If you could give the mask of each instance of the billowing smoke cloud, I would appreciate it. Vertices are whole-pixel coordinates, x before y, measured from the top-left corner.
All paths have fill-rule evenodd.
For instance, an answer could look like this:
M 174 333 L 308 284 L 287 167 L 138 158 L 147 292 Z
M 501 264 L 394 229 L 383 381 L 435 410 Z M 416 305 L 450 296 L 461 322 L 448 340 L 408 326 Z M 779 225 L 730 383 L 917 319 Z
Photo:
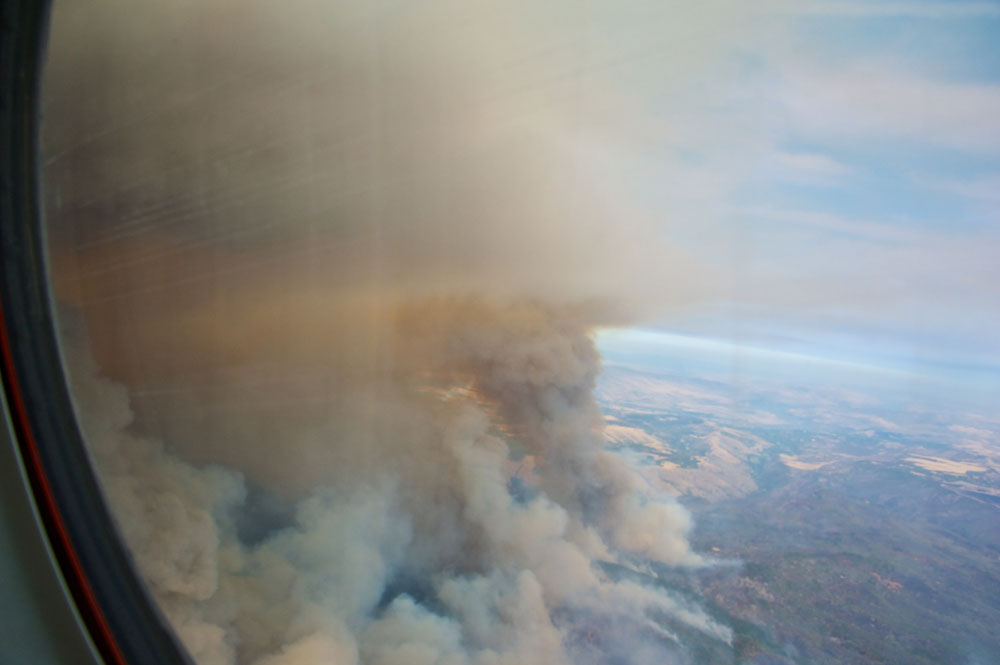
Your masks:
M 84 429 L 111 504 L 138 565 L 185 644 L 200 663 L 527 663 L 604 662 L 609 653 L 646 649 L 660 663 L 684 652 L 667 626 L 676 621 L 725 641 L 731 634 L 698 609 L 636 582 L 612 579 L 600 563 L 634 564 L 645 559 L 688 566 L 701 560 L 687 545 L 688 517 L 678 505 L 642 496 L 622 460 L 602 450 L 590 388 L 597 359 L 586 335 L 555 332 L 547 320 L 541 329 L 504 329 L 511 313 L 493 313 L 476 328 L 445 328 L 447 362 L 438 374 L 415 382 L 411 393 L 392 382 L 374 389 L 376 418 L 351 436 L 342 427 L 298 428 L 298 436 L 313 435 L 317 442 L 271 440 L 255 449 L 285 474 L 303 462 L 284 463 L 281 458 L 329 451 L 324 467 L 306 487 L 282 475 L 249 484 L 235 468 L 187 464 L 156 441 L 133 433 L 127 389 L 102 377 L 74 333 L 67 335 L 66 353 Z M 268 514 L 263 495 L 271 488 L 285 489 L 297 487 L 284 515 Z M 273 520 L 263 536 L 248 534 L 242 520 Z
M 143 575 L 190 652 L 203 664 L 307 665 L 338 662 L 374 665 L 686 662 L 684 632 L 727 643 L 732 634 L 697 607 L 673 597 L 641 573 L 646 564 L 701 565 L 687 541 L 690 519 L 676 502 L 646 493 L 624 461 L 605 450 L 593 387 L 600 365 L 591 332 L 696 295 L 697 271 L 669 248 L 627 194 L 628 151 L 648 137 L 650 123 L 612 83 L 624 64 L 664 56 L 672 33 L 688 57 L 721 38 L 719 8 L 649 32 L 624 31 L 566 7 L 512 9 L 508 3 L 409 7 L 385 3 L 251 3 L 215 0 L 125 11 L 115 5 L 57 8 L 46 88 L 46 191 L 54 285 L 68 320 L 64 349 L 82 423 L 113 511 Z M 667 79 L 691 75 L 666 64 L 656 70 Z

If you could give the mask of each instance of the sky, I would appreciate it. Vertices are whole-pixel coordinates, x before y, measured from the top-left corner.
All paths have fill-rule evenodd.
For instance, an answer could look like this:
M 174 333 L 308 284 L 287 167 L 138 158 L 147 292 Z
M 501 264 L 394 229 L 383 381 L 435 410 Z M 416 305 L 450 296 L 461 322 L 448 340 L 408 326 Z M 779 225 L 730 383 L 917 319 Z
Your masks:
M 330 100 L 282 95 L 284 80 L 257 82 L 269 102 L 245 101 L 238 106 L 286 123 L 277 139 L 289 147 L 273 169 L 295 186 L 326 183 L 311 205 L 345 218 L 343 196 L 366 171 L 377 175 L 383 215 L 405 232 L 404 242 L 372 241 L 381 254 L 350 259 L 385 266 L 413 284 L 411 272 L 434 273 L 434 289 L 506 289 L 518 296 L 607 300 L 632 295 L 644 311 L 619 322 L 799 353 L 900 365 L 1000 368 L 1000 107 L 1000 0 L 796 0 L 586 3 L 552 0 L 544 3 L 417 3 L 362 3 L 352 17 L 368 27 L 387 67 L 373 93 L 363 66 L 352 105 L 338 114 L 375 136 L 384 124 L 398 153 L 384 157 L 384 146 L 356 128 L 359 170 L 317 169 L 316 133 L 337 114 L 317 110 Z M 284 236 L 312 238 L 320 224 L 261 210 L 212 218 L 219 238 L 234 234 L 276 242 L 266 231 L 279 219 Z M 344 30 L 332 41 L 322 20 L 282 65 L 304 80 L 322 80 L 333 44 L 363 42 L 368 32 Z M 228 120 L 203 123 L 205 153 L 224 153 Z M 426 81 L 412 89 L 394 84 L 408 62 L 425 60 Z M 178 190 L 211 191 L 202 174 Z M 479 182 L 456 184 L 456 174 L 481 174 Z M 141 162 L 155 182 L 157 158 Z M 122 104 L 159 97 L 136 92 Z M 148 139 L 134 145 L 160 158 Z M 153 75 L 126 88 L 158 85 Z M 294 30 L 305 29 L 290 11 L 285 17 Z M 130 180 L 110 174 L 117 188 Z
M 660 219 L 664 234 L 702 269 L 691 278 L 712 293 L 662 317 L 653 328 L 811 355 L 877 362 L 898 367 L 966 366 L 979 371 L 1000 369 L 1000 165 L 1000 2 L 837 1 L 779 4 L 753 27 L 736 33 L 724 57 L 685 89 L 683 104 L 671 99 L 661 104 L 663 124 L 679 128 L 658 146 L 651 146 L 636 180 L 638 195 Z

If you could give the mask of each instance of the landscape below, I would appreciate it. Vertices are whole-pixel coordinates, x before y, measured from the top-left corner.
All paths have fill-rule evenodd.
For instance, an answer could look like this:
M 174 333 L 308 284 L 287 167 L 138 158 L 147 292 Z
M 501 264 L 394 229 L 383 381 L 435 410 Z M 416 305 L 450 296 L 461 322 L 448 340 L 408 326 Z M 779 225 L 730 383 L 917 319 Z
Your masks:
M 638 362 L 605 351 L 605 366 L 597 391 L 606 420 L 608 447 L 629 459 L 640 470 L 652 490 L 677 496 L 695 517 L 694 546 L 714 562 L 701 569 L 659 568 L 650 575 L 679 594 L 689 596 L 735 632 L 732 646 L 691 636 L 697 662 L 770 664 L 991 663 L 1000 659 L 1000 478 L 1000 421 L 995 414 L 934 401 L 881 386 L 859 375 L 848 381 L 721 371 L 703 364 L 696 373 L 682 355 Z

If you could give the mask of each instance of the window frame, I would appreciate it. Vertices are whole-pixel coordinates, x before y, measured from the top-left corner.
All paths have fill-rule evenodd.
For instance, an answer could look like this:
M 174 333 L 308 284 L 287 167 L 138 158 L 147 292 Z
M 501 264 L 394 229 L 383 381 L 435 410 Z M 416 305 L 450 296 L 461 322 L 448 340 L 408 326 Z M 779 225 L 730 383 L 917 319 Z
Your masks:
M 41 76 L 45 60 L 50 4 L 49 0 L 6 0 L 0 4 L 0 370 L 5 404 L 19 460 L 31 490 L 30 498 L 65 583 L 96 650 L 107 665 L 192 665 L 192 660 L 169 627 L 141 579 L 107 508 L 77 423 L 59 349 L 54 308 L 48 276 L 41 209 L 39 144 Z

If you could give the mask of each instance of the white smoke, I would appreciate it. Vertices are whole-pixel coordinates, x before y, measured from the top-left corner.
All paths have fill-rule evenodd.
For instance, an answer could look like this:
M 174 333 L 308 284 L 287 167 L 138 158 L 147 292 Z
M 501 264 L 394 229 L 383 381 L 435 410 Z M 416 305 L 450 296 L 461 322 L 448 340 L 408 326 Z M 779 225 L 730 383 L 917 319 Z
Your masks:
M 509 491 L 509 444 L 490 431 L 490 419 L 479 405 L 464 402 L 451 416 L 441 440 L 455 474 L 441 475 L 431 487 L 392 465 L 354 488 L 316 487 L 297 503 L 294 520 L 253 545 L 240 541 L 234 519 L 247 497 L 240 473 L 213 466 L 199 468 L 182 462 L 155 443 L 128 432 L 131 418 L 125 389 L 98 375 L 78 340 L 68 339 L 66 350 L 83 427 L 111 506 L 139 568 L 181 638 L 199 663 L 210 665 L 236 663 L 286 664 L 337 663 L 569 663 L 567 629 L 584 614 L 614 613 L 641 625 L 652 608 L 724 640 L 730 635 L 697 609 L 685 608 L 659 590 L 609 579 L 596 564 L 595 556 L 611 558 L 614 546 L 670 562 L 690 563 L 698 559 L 685 545 L 686 518 L 676 505 L 652 503 L 630 493 L 635 508 L 615 518 L 624 526 L 608 535 L 619 542 L 606 543 L 593 527 L 541 492 L 529 500 L 517 501 Z M 393 580 L 417 575 L 425 597 L 418 600 L 403 591 L 387 602 L 385 595 Z M 669 548 L 648 538 L 636 540 L 636 529 L 659 535 Z M 426 491 L 445 496 L 451 505 L 438 505 Z
M 81 423 L 113 512 L 139 569 L 180 637 L 200 665 L 511 665 L 687 661 L 681 632 L 729 643 L 731 631 L 638 573 L 626 580 L 609 570 L 703 563 L 689 545 L 690 516 L 669 498 L 648 495 L 622 459 L 606 451 L 593 386 L 601 367 L 592 331 L 688 298 L 694 271 L 622 195 L 611 136 L 624 126 L 625 145 L 643 137 L 629 104 L 600 77 L 577 76 L 578 58 L 643 58 L 666 49 L 658 34 L 625 33 L 607 43 L 604 30 L 569 9 L 437 3 L 423 13 L 386 3 L 175 2 L 133 12 L 110 1 L 56 11 L 46 88 L 46 193 L 56 296 L 83 322 L 64 336 L 64 350 Z M 666 23 L 688 56 L 721 37 L 713 20 L 737 21 L 739 3 L 724 4 L 734 12 L 693 13 L 682 27 Z M 548 32 L 562 10 L 576 17 L 569 28 Z M 666 78 L 691 75 L 676 65 Z
M 732 634 L 703 613 L 656 588 L 610 578 L 598 564 L 639 556 L 666 563 L 691 564 L 700 560 L 687 546 L 688 517 L 678 505 L 641 496 L 632 485 L 630 472 L 600 450 L 598 432 L 584 431 L 575 451 L 567 440 L 535 442 L 565 448 L 551 455 L 561 463 L 544 462 L 528 498 L 511 495 L 511 446 L 535 439 L 501 435 L 495 428 L 499 417 L 471 398 L 436 404 L 438 446 L 421 449 L 429 464 L 410 466 L 392 462 L 351 470 L 365 477 L 313 487 L 294 503 L 294 517 L 253 544 L 240 537 L 237 519 L 249 500 L 243 475 L 234 469 L 186 464 L 155 442 L 134 434 L 126 389 L 100 376 L 77 332 L 64 336 L 65 350 L 81 422 L 110 504 L 139 569 L 195 660 L 202 664 L 423 663 L 588 663 L 575 653 L 570 633 L 591 620 L 602 631 L 608 615 L 643 633 L 636 645 L 659 644 L 662 659 L 678 653 L 663 616 L 727 642 Z M 561 432 L 593 404 L 580 395 L 579 411 L 553 400 L 538 399 L 538 421 L 526 425 Z M 568 506 L 554 501 L 546 490 L 551 474 L 557 489 L 570 487 Z M 551 386 L 552 377 L 536 363 L 532 383 Z M 580 512 L 580 502 L 598 506 L 591 521 Z M 421 445 L 422 435 L 415 434 L 397 445 Z M 573 468 L 580 470 L 575 488 L 567 476 Z M 395 444 L 382 447 L 380 454 L 392 454 Z M 395 406 L 408 420 L 412 411 Z

